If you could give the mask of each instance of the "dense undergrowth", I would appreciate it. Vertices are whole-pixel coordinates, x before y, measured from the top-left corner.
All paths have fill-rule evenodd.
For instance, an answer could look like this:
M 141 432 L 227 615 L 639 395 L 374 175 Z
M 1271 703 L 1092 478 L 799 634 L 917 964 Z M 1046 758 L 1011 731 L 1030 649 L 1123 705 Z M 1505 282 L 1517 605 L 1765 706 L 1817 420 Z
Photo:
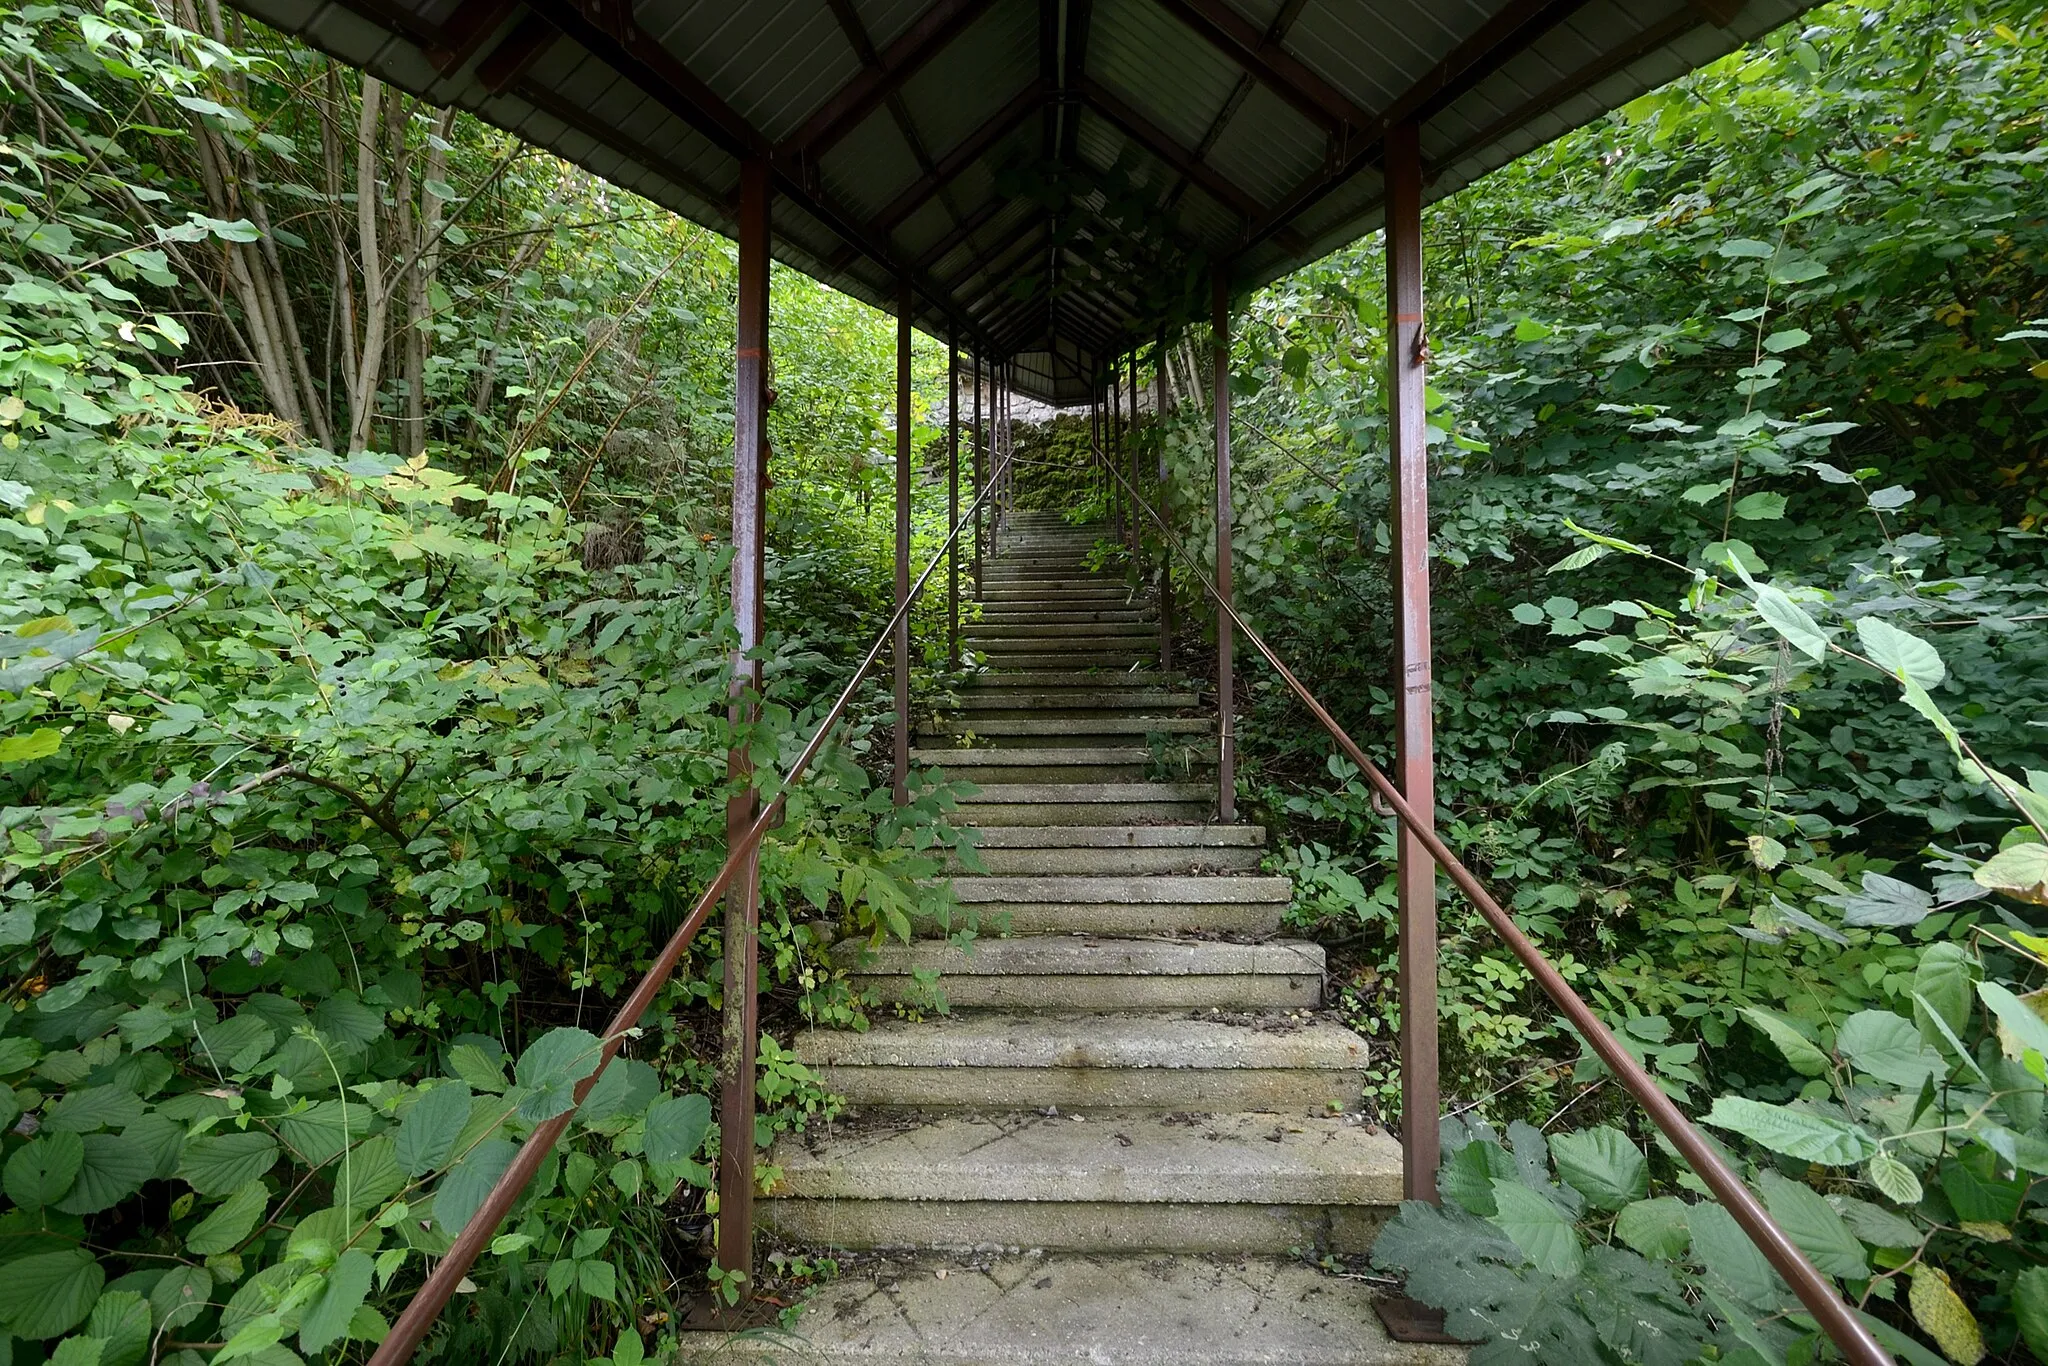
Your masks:
M 1439 827 L 1670 1094 L 1707 1122 L 1820 1267 L 1915 1361 L 2048 1356 L 2043 1089 L 2048 719 L 2048 188 L 2042 132 L 2048 24 L 2035 4 L 1834 4 L 1431 207 L 1427 222 Z M 1476 914 L 1447 894 L 1441 988 L 1450 1127 L 1442 1212 L 1406 1208 L 1378 1255 L 1464 1328 L 1494 1334 L 1483 1360 L 1801 1361 L 1817 1350 L 1811 1322 L 1683 1167 Z M 1389 734 L 1383 295 L 1377 243 L 1337 253 L 1247 301 L 1233 357 L 1237 593 L 1256 623 L 1360 738 Z M 1341 999 L 1362 1029 L 1390 1039 L 1396 1018 L 1390 824 L 1287 691 L 1255 662 L 1243 666 L 1242 797 L 1287 833 L 1296 922 L 1349 956 Z M 1200 332 L 1174 344 L 1169 369 L 1181 407 L 1163 429 L 1177 529 L 1202 556 L 1211 542 L 1209 425 L 1192 361 L 1208 347 Z M 1399 1065 L 1385 1058 L 1376 1100 L 1398 1107 Z
M 0 9 L 0 837 L 1 1073 L 0 1360 L 129 1366 L 138 1362 L 361 1360 L 536 1123 L 564 1110 L 611 1012 L 723 859 L 727 752 L 745 746 L 764 775 L 783 767 L 887 611 L 890 338 L 886 320 L 801 278 L 777 279 L 778 391 L 763 719 L 728 724 L 731 246 L 469 121 L 438 113 L 206 7 Z M 702 935 L 436 1329 L 422 1360 L 637 1360 L 700 1288 L 722 963 L 715 933 Z M 865 767 L 887 700 L 863 696 L 764 854 L 761 1144 L 834 1103 L 774 1039 L 802 1020 L 857 1023 L 862 1005 L 820 951 L 840 934 L 908 935 L 911 916 L 950 910 L 901 830 L 940 840 L 937 792 L 899 813 Z M 943 396 L 943 353 L 919 345 L 920 414 Z M 921 540 L 943 515 L 937 486 L 920 495 Z

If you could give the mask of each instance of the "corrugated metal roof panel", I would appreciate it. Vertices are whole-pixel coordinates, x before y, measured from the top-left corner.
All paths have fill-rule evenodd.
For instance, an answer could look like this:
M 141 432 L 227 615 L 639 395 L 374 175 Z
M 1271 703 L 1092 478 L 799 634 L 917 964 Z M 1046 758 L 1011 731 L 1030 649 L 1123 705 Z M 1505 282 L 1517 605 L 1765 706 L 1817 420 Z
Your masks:
M 1098 177 L 1114 166 L 1162 194 L 1198 151 L 1208 185 L 1175 190 L 1172 242 L 1137 248 L 1123 239 L 1134 225 L 1098 225 L 1110 267 L 1102 280 L 1081 280 L 1079 255 L 1067 264 L 1070 293 L 1053 303 L 1041 205 L 1001 202 L 995 169 L 1040 157 L 1045 115 L 1009 100 L 1049 69 L 1064 82 L 1065 64 L 1039 52 L 1042 4 L 1066 31 L 1075 0 L 847 0 L 874 48 L 885 52 L 912 32 L 952 34 L 899 89 L 918 142 L 938 164 L 1001 110 L 1021 121 L 980 156 L 963 158 L 950 181 L 891 226 L 874 220 L 924 173 L 884 99 L 861 100 L 862 123 L 818 157 L 777 154 L 777 255 L 860 298 L 894 308 L 901 277 L 916 281 L 919 325 L 943 328 L 948 314 L 1002 330 L 989 344 L 1043 345 L 1049 324 L 1070 330 L 1044 358 L 1041 396 L 1071 400 L 1085 392 L 1083 344 L 1100 346 L 1129 319 L 1143 268 L 1175 273 L 1190 246 L 1227 259 L 1238 288 L 1263 283 L 1380 224 L 1381 180 L 1369 158 L 1345 168 L 1327 162 L 1330 129 L 1352 122 L 1336 147 L 1354 158 L 1378 136 L 1373 110 L 1421 107 L 1429 197 L 1441 198 L 1532 147 L 1797 16 L 1809 0 L 1748 0 L 1729 29 L 1715 28 L 1690 0 L 1557 0 L 1554 19 L 1528 0 L 1308 0 L 1264 57 L 1237 59 L 1228 34 L 1204 36 L 1160 0 L 1092 0 L 1083 85 L 1056 92 L 1080 165 Z M 856 82 L 871 82 L 828 0 L 630 0 L 630 19 L 614 5 L 528 0 L 444 71 L 427 54 L 464 46 L 441 26 L 462 22 L 464 0 L 233 0 L 247 12 L 420 96 L 458 104 L 720 230 L 728 228 L 740 150 L 784 141 Z M 1313 93 L 1282 93 L 1254 68 L 1293 61 L 1364 113 L 1335 118 Z M 1255 47 L 1283 13 L 1283 0 L 1177 0 L 1192 13 L 1219 2 Z M 516 37 L 544 32 L 539 15 L 560 34 L 519 61 L 487 59 Z M 1093 190 L 1062 208 L 1067 223 L 1103 208 Z M 1096 104 L 1122 121 L 1079 111 L 1099 85 Z M 1470 67 L 1437 69 L 1451 54 Z

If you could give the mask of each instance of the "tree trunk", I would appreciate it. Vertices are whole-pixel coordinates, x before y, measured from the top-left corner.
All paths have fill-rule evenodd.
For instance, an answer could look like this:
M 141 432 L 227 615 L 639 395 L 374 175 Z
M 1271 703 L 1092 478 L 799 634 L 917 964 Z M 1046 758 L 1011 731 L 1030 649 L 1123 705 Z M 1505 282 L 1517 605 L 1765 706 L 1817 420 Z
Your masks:
M 383 82 L 367 75 L 362 78 L 361 110 L 356 139 L 356 184 L 358 245 L 363 293 L 363 318 L 358 363 L 350 388 L 349 454 L 367 448 L 375 418 L 388 326 L 388 291 L 383 276 L 383 262 L 379 247 L 378 134 Z

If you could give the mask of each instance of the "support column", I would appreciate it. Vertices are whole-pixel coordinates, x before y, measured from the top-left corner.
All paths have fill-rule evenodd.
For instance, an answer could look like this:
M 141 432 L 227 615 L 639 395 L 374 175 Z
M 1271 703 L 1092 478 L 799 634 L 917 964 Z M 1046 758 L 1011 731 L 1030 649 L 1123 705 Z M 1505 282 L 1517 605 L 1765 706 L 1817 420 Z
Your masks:
M 1119 421 L 1121 410 L 1119 382 L 1120 370 L 1117 362 L 1112 358 L 1108 387 L 1105 397 L 1104 438 L 1104 460 L 1111 470 L 1120 469 L 1121 434 Z M 1113 531 L 1118 544 L 1127 544 L 1126 494 L 1112 477 L 1107 481 L 1113 508 Z
M 1396 606 L 1394 626 L 1396 763 L 1394 775 L 1407 802 L 1423 820 L 1434 820 L 1432 660 L 1429 575 L 1420 153 L 1417 127 L 1404 123 L 1387 133 L 1387 209 L 1386 230 L 1390 376 L 1391 510 Z M 1403 826 L 1397 835 L 1398 953 L 1401 998 L 1402 1122 L 1405 1198 L 1435 1201 L 1440 1138 L 1436 868 L 1424 845 Z
M 912 419 L 911 404 L 912 295 L 907 282 L 901 289 L 898 304 L 896 423 L 894 604 L 900 612 L 908 599 L 910 579 Z M 893 633 L 894 675 L 893 801 L 900 807 L 908 802 L 910 716 L 909 711 L 910 633 L 909 613 L 905 610 Z
M 960 518 L 959 444 L 959 403 L 958 399 L 959 361 L 957 325 L 948 324 L 948 534 L 958 531 Z M 955 535 L 949 543 L 947 556 L 948 658 L 949 668 L 958 669 L 960 662 L 959 540 Z
M 1169 475 L 1164 425 L 1170 402 L 1165 333 L 1158 332 L 1155 348 L 1156 365 L 1155 428 L 1157 439 L 1157 480 L 1155 488 L 1157 507 L 1162 523 L 1170 529 L 1172 524 L 1168 488 Z M 1159 574 L 1158 596 L 1160 628 L 1159 650 L 1161 672 L 1170 674 L 1173 666 L 1174 605 L 1173 586 L 1173 553 L 1163 536 Z
M 1140 463 L 1140 447 L 1136 437 L 1139 419 L 1138 350 L 1134 347 L 1129 354 L 1129 384 L 1130 412 L 1127 441 L 1130 448 L 1129 474 L 1133 500 L 1131 540 L 1134 560 L 1142 583 L 1143 567 L 1143 542 L 1148 519 L 1142 515 L 1143 496 Z
M 764 522 L 768 448 L 765 434 L 770 260 L 769 167 L 763 159 L 743 162 L 740 187 L 738 301 L 735 365 L 735 459 L 732 500 L 733 529 L 732 604 L 738 638 L 732 666 L 729 717 L 736 727 L 757 721 L 763 670 L 756 654 L 764 633 Z M 723 930 L 723 1003 L 719 1076 L 721 1144 L 718 1168 L 719 1216 L 716 1253 L 721 1270 L 742 1275 L 751 1293 L 755 1172 L 755 1079 L 758 1032 L 758 852 L 754 853 L 725 896 Z M 744 786 L 728 795 L 726 830 L 729 845 L 751 826 L 759 811 L 757 794 L 747 781 L 753 769 L 743 739 L 729 751 L 728 777 Z
M 973 418 L 973 487 L 976 497 L 974 520 L 974 541 L 972 565 L 976 599 L 980 599 L 983 589 L 983 571 L 985 510 L 979 501 L 984 490 L 986 481 L 985 436 L 983 429 L 983 387 L 985 374 L 982 354 L 977 347 L 973 354 L 972 365 L 974 389 Z
M 1234 605 L 1232 582 L 1232 546 L 1234 516 L 1231 486 L 1229 360 L 1230 345 L 1229 282 L 1226 270 L 1220 266 L 1213 275 L 1212 298 L 1213 401 L 1215 434 L 1215 583 L 1222 603 Z M 1235 817 L 1234 629 L 1229 614 L 1219 605 L 1217 620 L 1217 659 L 1219 820 L 1230 823 Z

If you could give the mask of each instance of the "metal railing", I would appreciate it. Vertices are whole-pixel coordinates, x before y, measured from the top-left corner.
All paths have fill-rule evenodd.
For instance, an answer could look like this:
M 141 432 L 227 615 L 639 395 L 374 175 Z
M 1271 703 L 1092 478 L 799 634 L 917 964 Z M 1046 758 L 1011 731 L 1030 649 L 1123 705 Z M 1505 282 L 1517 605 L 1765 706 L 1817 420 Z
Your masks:
M 1484 918 L 1547 995 L 1731 1215 L 1847 1359 L 1862 1366 L 1892 1366 L 1893 1359 L 1822 1274 L 1772 1218 L 1758 1198 L 1724 1162 L 1700 1132 L 1435 831 L 1433 813 L 1416 813 L 1399 789 L 1363 751 L 1293 671 L 1218 590 L 1216 583 L 1180 542 L 1163 518 L 1107 457 L 1095 463 L 1123 486 L 1129 504 L 1144 511 L 1158 530 L 1164 549 L 1180 558 L 1235 627 L 1276 672 L 1358 769 L 1376 794 Z
M 788 796 L 826 744 L 865 679 L 935 573 L 983 508 L 1006 486 L 1011 454 L 1007 447 L 999 453 L 986 482 L 899 603 L 779 784 L 776 794 L 729 846 L 725 861 L 604 1031 L 597 1068 L 574 1088 L 571 1109 L 534 1127 L 507 1168 L 403 1311 L 369 1361 L 371 1366 L 399 1366 L 408 1362 L 467 1273 L 522 1194 L 632 1030 L 651 1007 L 711 911 L 725 895 L 767 833 L 778 825 Z M 898 715 L 896 724 L 907 727 L 909 717 Z

